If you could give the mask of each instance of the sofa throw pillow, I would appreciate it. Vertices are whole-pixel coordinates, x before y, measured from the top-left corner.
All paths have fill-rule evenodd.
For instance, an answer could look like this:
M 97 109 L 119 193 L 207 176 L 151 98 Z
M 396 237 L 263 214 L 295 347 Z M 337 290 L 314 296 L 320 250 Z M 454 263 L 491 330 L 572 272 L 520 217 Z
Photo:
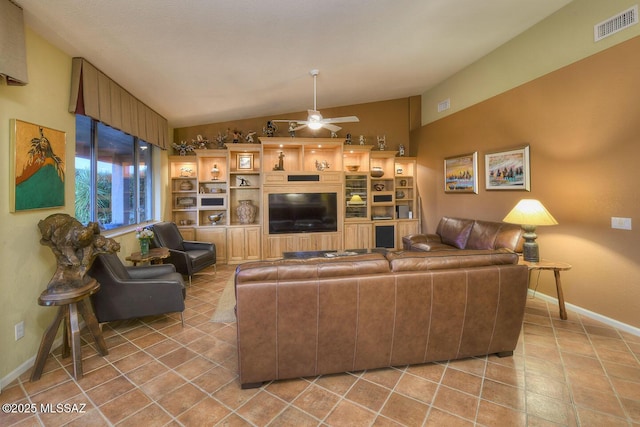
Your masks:
M 440 236 L 443 243 L 453 246 L 459 249 L 465 249 L 474 221 L 469 219 L 447 218 L 444 216 L 439 224 L 437 232 Z

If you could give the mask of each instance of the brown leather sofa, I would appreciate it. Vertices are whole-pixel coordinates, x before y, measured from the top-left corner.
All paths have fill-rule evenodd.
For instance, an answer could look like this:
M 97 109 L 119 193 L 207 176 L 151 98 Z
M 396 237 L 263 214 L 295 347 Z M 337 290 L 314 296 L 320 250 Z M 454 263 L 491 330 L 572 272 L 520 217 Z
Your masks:
M 430 252 L 390 252 L 331 258 L 293 259 L 244 263 L 237 267 L 235 279 L 237 303 L 236 308 L 240 382 L 243 388 L 256 387 L 266 381 L 463 358 L 496 353 L 500 356 L 512 355 L 518 341 L 525 309 L 528 280 L 527 266 L 518 265 L 518 256 L 509 249 L 476 251 L 469 250 Z
M 431 251 L 465 249 L 495 249 L 506 248 L 522 254 L 524 240 L 522 227 L 518 225 L 496 222 L 448 217 L 443 217 L 438 224 L 435 234 L 416 234 L 403 237 L 403 246 L 404 250 L 425 251 Z

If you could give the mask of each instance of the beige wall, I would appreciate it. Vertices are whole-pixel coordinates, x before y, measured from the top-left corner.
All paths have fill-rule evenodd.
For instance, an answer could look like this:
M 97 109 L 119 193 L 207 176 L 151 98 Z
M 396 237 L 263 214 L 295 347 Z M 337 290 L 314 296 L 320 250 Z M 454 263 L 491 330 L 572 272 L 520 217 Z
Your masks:
M 37 305 L 37 299 L 51 278 L 56 268 L 56 261 L 50 248 L 39 244 L 40 234 L 36 224 L 49 215 L 62 212 L 74 215 L 75 116 L 68 112 L 71 70 L 71 57 L 57 49 L 27 28 L 26 37 L 29 84 L 25 86 L 8 86 L 0 80 L 0 145 L 3 151 L 0 179 L 0 239 L 0 271 L 2 275 L 0 282 L 0 373 L 0 386 L 4 386 L 16 374 L 30 367 L 35 357 L 43 333 L 55 315 L 56 309 Z M 65 208 L 28 211 L 10 214 L 8 190 L 12 182 L 9 176 L 10 153 L 9 128 L 10 120 L 15 118 L 66 132 L 66 154 Z M 113 237 L 121 244 L 120 256 L 124 257 L 135 249 L 136 243 L 132 232 Z M 156 154 L 158 162 L 164 157 L 163 168 L 155 173 L 165 181 L 157 180 L 156 194 L 162 196 L 161 188 L 167 187 L 166 152 Z M 25 321 L 25 338 L 14 341 L 14 324 Z M 156 210 L 163 203 L 163 196 L 156 199 Z
M 9 123 L 12 118 L 42 125 L 66 132 L 66 154 L 65 208 L 57 211 L 73 214 L 73 160 L 75 153 L 75 118 L 67 112 L 71 69 L 71 61 L 68 56 L 53 48 L 31 31 L 27 31 L 26 35 L 29 84 L 25 87 L 0 85 L 0 144 L 3 148 L 2 160 L 4 173 L 0 174 L 0 186 L 3 190 L 0 199 L 0 268 L 2 275 L 0 284 L 0 379 L 35 355 L 43 332 L 55 313 L 54 309 L 42 307 L 37 304 L 37 299 L 55 271 L 55 260 L 50 249 L 39 244 L 40 235 L 37 226 L 38 221 L 55 212 L 51 209 L 30 211 L 18 213 L 9 213 L 8 187 L 12 184 L 8 171 L 10 162 L 9 135 Z M 16 342 L 14 338 L 14 325 L 20 321 L 25 321 L 25 337 Z
M 404 144 L 406 149 L 409 150 L 410 129 L 420 128 L 420 96 L 405 98 L 332 108 L 322 109 L 321 112 L 324 117 L 339 117 L 356 115 L 361 122 L 338 124 L 343 128 L 338 134 L 341 139 L 345 138 L 347 132 L 351 132 L 353 140 L 357 145 L 358 135 L 364 135 L 368 144 L 376 144 L 377 136 L 386 136 L 388 150 L 395 150 L 400 144 Z M 219 133 L 223 133 L 228 129 L 238 129 L 245 135 L 251 130 L 256 131 L 258 137 L 263 137 L 262 130 L 268 120 L 277 119 L 292 119 L 305 120 L 307 115 L 306 111 L 278 115 L 274 117 L 264 117 L 220 123 L 214 123 L 174 129 L 174 142 L 178 142 L 183 140 L 190 141 L 201 135 L 213 141 Z M 330 132 L 324 129 L 313 132 L 307 129 L 296 132 L 297 137 L 330 137 Z M 278 132 L 276 136 L 288 136 L 288 123 L 278 123 Z
M 640 35 L 640 25 L 635 25 L 595 43 L 593 37 L 593 26 L 637 4 L 638 0 L 574 0 L 559 11 L 476 62 L 422 95 L 422 125 L 455 113 L 484 100 L 572 63 L 585 57 L 609 48 L 621 42 Z M 441 113 L 437 113 L 437 103 L 450 98 L 451 108 Z
M 566 302 L 635 327 L 640 327 L 638 304 L 640 300 L 640 208 L 637 165 L 640 152 L 640 36 L 620 44 L 423 127 L 412 134 L 412 143 L 418 150 L 419 182 L 426 231 L 433 231 L 440 217 L 444 215 L 501 220 L 520 198 L 538 198 L 560 222 L 558 226 L 538 228 L 541 257 L 569 262 L 574 269 L 562 274 Z M 484 156 L 487 152 L 525 145 L 531 145 L 531 192 L 486 191 L 484 181 Z M 477 194 L 444 194 L 443 158 L 474 151 L 478 152 L 479 190 Z M 628 231 L 611 229 L 611 216 L 631 217 L 634 230 Z M 539 290 L 554 297 L 553 275 L 548 272 L 542 274 Z

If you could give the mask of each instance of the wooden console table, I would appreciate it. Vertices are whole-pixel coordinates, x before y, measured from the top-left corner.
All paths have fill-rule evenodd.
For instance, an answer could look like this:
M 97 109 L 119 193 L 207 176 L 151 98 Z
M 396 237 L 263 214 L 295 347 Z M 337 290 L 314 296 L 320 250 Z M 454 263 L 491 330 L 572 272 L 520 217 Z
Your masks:
M 525 265 L 529 268 L 529 273 L 536 270 L 540 271 L 545 270 L 552 270 L 554 273 L 559 306 L 560 318 L 563 320 L 567 320 L 567 315 L 560 277 L 560 271 L 570 270 L 573 267 L 569 264 L 564 262 L 559 262 L 541 259 L 539 262 L 534 262 L 524 261 L 521 257 L 519 263 L 520 264 Z
M 108 350 L 96 318 L 90 306 L 85 300 L 100 289 L 100 285 L 95 279 L 91 280 L 81 287 L 65 289 L 62 293 L 49 289 L 42 292 L 38 300 L 39 305 L 48 306 L 59 306 L 58 314 L 43 335 L 31 377 L 31 381 L 36 381 L 40 379 L 47 358 L 61 322 L 65 320 L 63 330 L 63 346 L 62 357 L 68 357 L 70 345 L 73 359 L 74 378 L 79 379 L 83 377 L 80 332 L 78 318 L 78 312 L 82 315 L 88 328 L 92 335 L 100 355 L 104 356 L 108 355 Z

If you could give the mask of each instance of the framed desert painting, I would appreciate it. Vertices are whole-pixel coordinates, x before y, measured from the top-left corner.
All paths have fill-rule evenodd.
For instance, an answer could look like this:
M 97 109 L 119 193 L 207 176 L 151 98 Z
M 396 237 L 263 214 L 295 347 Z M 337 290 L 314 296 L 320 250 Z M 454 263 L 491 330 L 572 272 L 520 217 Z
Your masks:
M 517 190 L 530 191 L 530 171 L 529 146 L 519 148 L 505 151 L 489 153 L 485 154 L 485 164 L 486 186 L 486 190 Z
M 477 152 L 466 154 L 444 159 L 444 164 L 445 192 L 452 193 L 477 193 Z
M 10 208 L 11 212 L 60 207 L 64 206 L 65 200 L 65 154 L 66 136 L 65 132 L 60 131 L 15 119 L 12 119 L 10 124 L 11 132 L 10 191 Z

